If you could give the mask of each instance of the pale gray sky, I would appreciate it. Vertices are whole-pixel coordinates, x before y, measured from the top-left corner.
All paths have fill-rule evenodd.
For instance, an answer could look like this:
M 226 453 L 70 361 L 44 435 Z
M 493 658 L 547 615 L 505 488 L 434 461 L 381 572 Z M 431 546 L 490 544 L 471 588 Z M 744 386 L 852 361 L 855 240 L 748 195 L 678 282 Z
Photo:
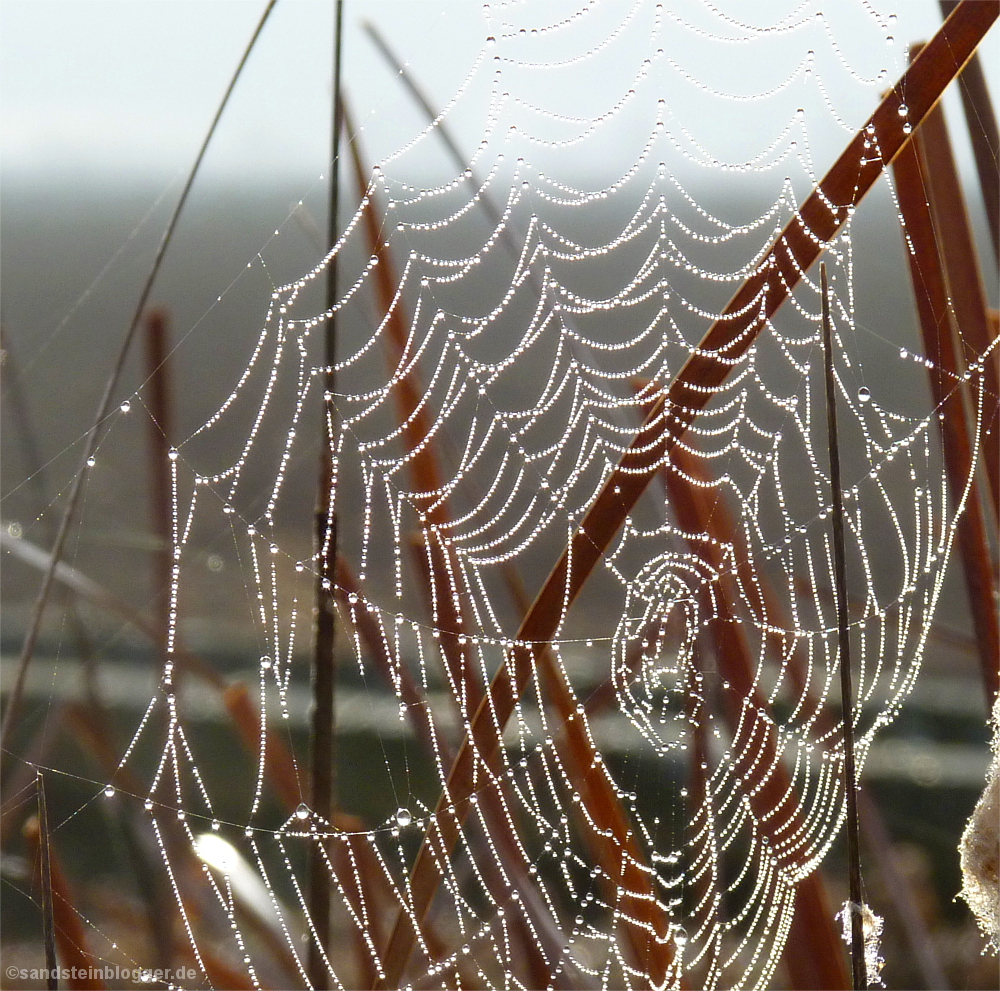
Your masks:
M 12 171 L 171 172 L 190 163 L 235 66 L 266 4 L 257 0 L 1 0 L 0 7 L 0 129 L 4 169 Z M 328 0 L 280 0 L 259 40 L 214 143 L 205 171 L 242 176 L 277 171 L 299 173 L 323 168 L 328 160 L 331 89 L 332 2 Z M 356 2 L 346 4 L 345 56 L 348 85 L 360 104 L 386 121 L 383 130 L 415 129 L 416 119 L 408 100 L 359 26 L 369 16 L 400 51 L 408 51 L 429 91 L 442 103 L 457 87 L 484 41 L 482 14 L 478 3 Z
M 168 176 L 189 166 L 228 79 L 265 5 L 259 0 L 0 0 L 0 148 L 7 177 L 31 175 L 119 176 L 139 171 Z M 279 172 L 305 176 L 321 173 L 328 163 L 332 0 L 280 0 L 247 68 L 206 163 L 205 174 L 246 180 Z M 423 122 L 359 25 L 367 18 L 375 22 L 440 107 L 457 90 L 502 20 L 535 17 L 546 7 L 568 7 L 535 0 L 526 5 L 494 3 L 488 16 L 475 0 L 348 0 L 345 6 L 345 75 L 357 118 L 365 124 L 368 157 L 378 161 L 418 132 Z M 936 0 L 898 0 L 873 4 L 881 11 L 898 10 L 897 45 L 885 54 L 892 78 L 898 73 L 906 42 L 929 37 L 941 21 Z M 721 63 L 721 84 L 734 89 L 744 84 L 747 72 L 758 72 L 764 86 L 768 65 L 739 57 Z M 800 4 L 783 0 L 727 5 L 750 20 L 755 13 L 765 21 Z M 459 139 L 471 151 L 477 144 L 482 123 L 468 112 L 455 121 Z M 600 77 L 577 75 L 571 95 L 579 101 L 601 94 Z M 611 0 L 603 5 L 608 24 L 627 16 L 633 0 Z M 829 0 L 826 6 L 832 18 L 861 8 L 854 0 Z M 995 43 L 985 53 L 995 93 L 997 87 Z M 828 77 L 831 95 L 839 100 L 837 69 L 831 62 Z M 863 118 L 870 91 L 847 105 Z M 704 18 L 704 4 L 670 5 Z M 849 46 L 854 33 L 844 30 L 839 40 Z M 639 62 L 643 38 L 632 42 Z M 815 148 L 817 164 L 824 165 L 822 148 Z

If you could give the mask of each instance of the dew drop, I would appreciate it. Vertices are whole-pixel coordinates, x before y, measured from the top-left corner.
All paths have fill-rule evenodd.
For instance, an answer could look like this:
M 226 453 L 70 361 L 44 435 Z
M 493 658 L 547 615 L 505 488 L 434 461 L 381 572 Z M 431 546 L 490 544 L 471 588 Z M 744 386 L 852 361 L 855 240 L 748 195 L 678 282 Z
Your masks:
M 310 811 L 308 807 L 304 803 L 300 803 L 295 810 L 295 816 L 302 821 L 309 817 Z
M 866 403 L 870 401 L 871 396 L 870 389 L 866 386 L 861 386 L 858 390 L 857 397 L 859 402 Z
M 486 40 L 487 47 L 492 47 L 496 44 L 496 40 L 494 36 L 488 36 Z
M 412 821 L 412 815 L 408 809 L 402 807 L 396 810 L 395 819 L 399 827 L 407 827 Z
M 109 784 L 104 789 L 104 794 L 106 798 L 112 798 L 115 794 L 115 788 Z
M 121 413 L 127 413 L 130 411 L 131 407 L 130 403 L 127 401 L 121 403 L 120 407 Z
M 86 462 L 87 466 L 91 468 L 95 466 L 97 460 L 93 457 L 89 457 Z

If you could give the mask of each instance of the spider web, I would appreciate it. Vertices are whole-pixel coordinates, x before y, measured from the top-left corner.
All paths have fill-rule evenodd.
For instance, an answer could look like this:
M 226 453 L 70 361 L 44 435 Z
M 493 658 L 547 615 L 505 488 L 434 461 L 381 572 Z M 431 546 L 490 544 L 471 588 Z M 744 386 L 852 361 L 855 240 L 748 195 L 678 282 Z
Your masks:
M 818 276 L 807 273 L 677 443 L 660 456 L 658 477 L 630 513 L 577 602 L 559 602 L 555 636 L 544 645 L 518 639 L 522 615 L 633 441 L 653 401 L 670 383 L 819 179 L 813 163 L 855 133 L 890 76 L 892 18 L 864 2 L 827 12 L 810 2 L 788 7 L 637 4 L 495 5 L 486 11 L 483 48 L 465 84 L 434 125 L 371 173 L 363 199 L 334 250 L 305 275 L 275 287 L 251 358 L 220 408 L 170 454 L 174 534 L 170 640 L 163 680 L 118 767 L 128 771 L 145 749 L 160 755 L 144 801 L 196 964 L 213 981 L 181 866 L 192 849 L 203 860 L 205 897 L 230 925 L 210 946 L 257 987 L 272 982 L 246 905 L 276 933 L 284 965 L 304 983 L 317 934 L 309 913 L 307 859 L 321 848 L 333 904 L 334 939 L 322 952 L 334 988 L 393 978 L 391 928 L 414 929 L 416 945 L 401 966 L 407 985 L 519 987 L 769 986 L 790 933 L 797 891 L 827 855 L 846 819 Z M 855 735 L 860 770 L 878 730 L 894 719 L 915 681 L 951 550 L 957 513 L 940 468 L 937 416 L 926 400 L 926 360 L 896 348 L 856 321 L 854 238 L 863 210 L 825 247 L 832 285 L 856 690 Z M 338 606 L 342 678 L 362 686 L 372 710 L 391 697 L 407 744 L 401 763 L 383 742 L 379 787 L 392 791 L 397 811 L 379 823 L 310 809 L 306 766 L 289 768 L 300 799 L 276 826 L 268 806 L 276 747 L 307 669 L 313 597 L 326 549 L 305 550 L 301 490 L 314 482 L 324 434 L 331 481 L 320 514 L 337 527 L 341 564 L 326 580 Z M 242 564 L 260 646 L 257 779 L 241 821 L 220 823 L 177 693 L 177 652 L 194 546 L 225 525 Z M 438 128 L 466 113 L 482 120 L 482 139 L 466 170 L 426 179 Z M 487 687 L 518 668 L 509 720 L 493 715 L 502 747 L 492 752 L 473 729 Z M 325 310 L 319 290 L 336 255 L 341 279 L 336 306 Z M 330 318 L 338 320 L 338 362 L 324 364 L 322 335 Z M 742 217 L 719 187 L 742 189 L 760 208 Z M 746 59 L 769 68 L 761 90 L 744 87 Z M 450 774 L 464 759 L 469 789 Z M 417 864 L 434 889 L 416 888 Z

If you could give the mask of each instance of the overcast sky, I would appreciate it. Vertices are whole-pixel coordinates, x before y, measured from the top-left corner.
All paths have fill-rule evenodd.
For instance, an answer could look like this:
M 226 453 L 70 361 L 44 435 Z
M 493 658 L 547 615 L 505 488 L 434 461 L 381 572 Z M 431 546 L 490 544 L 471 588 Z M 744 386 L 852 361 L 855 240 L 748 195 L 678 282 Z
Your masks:
M 3 171 L 7 177 L 114 176 L 137 172 L 170 175 L 189 166 L 227 82 L 266 4 L 259 0 L 0 0 L 0 135 Z M 256 48 L 206 162 L 205 174 L 243 179 L 281 172 L 303 176 L 323 171 L 328 161 L 333 0 L 280 0 Z M 488 34 L 497 30 L 499 1 L 488 16 L 476 0 L 349 0 L 345 5 L 345 81 L 359 120 L 365 127 L 369 158 L 382 159 L 418 131 L 423 122 L 360 26 L 365 19 L 373 20 L 439 106 L 443 106 L 484 52 Z M 875 4 L 881 10 L 899 9 L 892 74 L 896 75 L 908 41 L 929 37 L 941 22 L 936 0 L 900 0 Z M 793 10 L 798 3 L 761 0 L 733 6 L 742 13 Z M 463 147 L 475 148 L 477 122 L 467 117 L 456 124 Z M 625 17 L 633 0 L 610 0 L 604 7 Z M 828 0 L 830 13 L 861 6 L 853 0 Z M 988 70 L 996 93 L 996 58 L 987 57 Z M 754 59 L 734 63 L 744 75 Z M 597 93 L 602 80 L 583 76 Z M 511 19 L 525 14 L 514 3 Z M 532 0 L 531 15 L 544 5 Z M 681 5 L 697 11 L 702 4 Z

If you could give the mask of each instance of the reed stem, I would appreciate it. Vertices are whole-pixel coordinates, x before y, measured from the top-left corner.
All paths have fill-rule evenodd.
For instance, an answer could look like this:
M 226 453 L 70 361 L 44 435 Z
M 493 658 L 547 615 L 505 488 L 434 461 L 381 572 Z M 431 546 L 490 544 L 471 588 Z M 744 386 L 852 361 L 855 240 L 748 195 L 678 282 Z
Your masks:
M 317 560 L 318 565 L 315 592 L 316 618 L 312 680 L 313 704 L 311 723 L 311 776 L 310 799 L 313 812 L 327 822 L 332 822 L 335 805 L 336 608 L 333 589 L 336 580 L 337 526 L 333 494 L 336 420 L 335 393 L 336 330 L 337 254 L 328 260 L 325 304 L 329 313 L 325 329 L 324 430 L 315 517 Z M 319 990 L 331 987 L 327 956 L 330 936 L 330 882 L 325 851 L 318 842 L 310 849 L 309 913 L 316 935 L 309 948 L 308 970 L 311 986 Z M 337 0 L 334 19 L 333 98 L 328 233 L 330 249 L 337 243 L 338 231 L 340 140 L 342 121 L 342 36 L 343 0 Z
M 994 263 L 1000 267 L 1000 132 L 988 90 L 985 75 L 977 52 L 972 57 L 959 76 L 959 87 L 974 154 L 994 250 Z M 939 0 L 943 16 L 947 19 L 958 4 L 958 0 Z
M 865 959 L 862 911 L 862 891 L 856 773 L 853 724 L 853 696 L 850 651 L 843 499 L 841 483 L 832 333 L 826 263 L 821 263 L 822 325 L 832 509 L 833 549 L 838 628 L 838 649 L 840 672 L 844 742 L 844 764 L 847 811 L 847 834 L 851 931 L 851 958 L 854 988 L 859 991 L 868 987 Z
M 148 313 L 146 321 L 146 355 L 149 392 L 148 408 L 151 415 L 148 444 L 149 457 L 151 522 L 158 541 L 152 575 L 153 605 L 153 622 L 156 628 L 156 648 L 159 654 L 161 666 L 166 663 L 170 620 L 170 592 L 173 565 L 172 546 L 172 487 L 168 457 L 172 434 L 168 357 L 169 349 L 168 327 L 165 315 L 160 309 Z
M 50 991 L 55 991 L 58 987 L 58 980 L 51 870 L 47 810 L 43 777 L 41 771 L 36 771 L 36 782 L 39 828 L 39 839 L 38 844 L 40 859 L 43 938 L 47 974 L 47 986 Z

